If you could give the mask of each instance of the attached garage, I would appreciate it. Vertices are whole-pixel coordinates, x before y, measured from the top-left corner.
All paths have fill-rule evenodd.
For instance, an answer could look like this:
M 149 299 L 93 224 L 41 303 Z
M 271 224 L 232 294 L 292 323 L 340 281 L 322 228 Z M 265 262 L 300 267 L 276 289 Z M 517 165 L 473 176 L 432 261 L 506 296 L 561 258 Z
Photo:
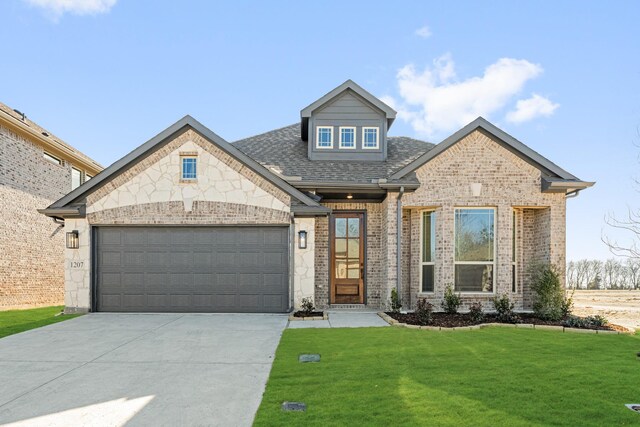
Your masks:
M 248 312 L 281 313 L 289 310 L 289 227 L 277 226 L 98 226 L 93 228 L 94 279 L 93 306 L 95 311 L 118 312 Z

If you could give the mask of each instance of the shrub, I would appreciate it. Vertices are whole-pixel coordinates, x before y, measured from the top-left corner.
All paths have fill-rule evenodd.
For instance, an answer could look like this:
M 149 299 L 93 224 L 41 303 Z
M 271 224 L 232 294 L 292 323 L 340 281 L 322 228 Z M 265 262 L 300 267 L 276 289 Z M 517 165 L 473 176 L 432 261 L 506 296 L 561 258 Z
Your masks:
M 571 293 L 571 295 L 570 296 L 566 296 L 563 298 L 563 302 L 561 308 L 563 317 L 567 317 L 571 315 L 573 311 L 573 296 L 575 292 L 575 288 Z
M 517 315 L 514 311 L 515 304 L 510 301 L 509 297 L 506 293 L 501 296 L 493 298 L 494 307 L 496 311 L 497 315 L 497 321 L 505 323 L 518 323 L 519 319 Z
M 469 309 L 469 313 L 471 320 L 475 323 L 481 323 L 484 319 L 485 316 L 482 308 L 482 304 L 479 302 L 475 302 L 470 305 Z
M 595 328 L 602 327 L 608 324 L 608 320 L 604 317 L 600 315 L 596 315 L 592 316 L 588 316 L 583 318 L 576 316 L 568 316 L 563 323 L 564 327 L 581 328 Z
M 541 319 L 554 321 L 559 320 L 569 315 L 572 309 L 572 299 L 567 297 L 559 276 L 558 269 L 552 265 L 542 264 L 533 267 L 533 279 L 532 288 L 534 292 L 534 300 L 533 309 L 535 314 Z
M 315 307 L 313 303 L 313 299 L 309 297 L 310 298 L 303 298 L 301 302 L 301 312 L 308 316 L 309 315 L 315 310 Z
M 424 299 L 419 299 L 417 302 L 416 308 L 414 313 L 420 325 L 426 325 L 430 324 L 432 319 L 433 305 Z
M 457 313 L 458 309 L 462 303 L 461 300 L 460 294 L 456 295 L 454 291 L 453 286 L 449 284 L 446 288 L 444 295 L 444 299 L 441 304 L 444 311 L 449 314 L 453 314 Z
M 399 313 L 402 306 L 396 289 L 395 288 L 391 290 L 391 297 L 389 303 L 391 310 L 391 312 L 395 313 Z

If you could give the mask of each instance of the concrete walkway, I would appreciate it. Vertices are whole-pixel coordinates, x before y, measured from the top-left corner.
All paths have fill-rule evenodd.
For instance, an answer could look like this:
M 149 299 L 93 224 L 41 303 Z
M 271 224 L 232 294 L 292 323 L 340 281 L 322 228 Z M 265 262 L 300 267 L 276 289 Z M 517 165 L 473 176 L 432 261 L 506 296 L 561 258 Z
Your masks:
M 288 320 L 285 315 L 195 314 L 106 314 L 96 313 L 0 339 L 0 424 L 72 426 L 83 425 L 147 425 L 160 426 L 209 425 L 236 426 L 251 425 L 260 402 L 279 340 Z
M 328 310 L 328 320 L 302 321 L 289 321 L 288 328 L 294 329 L 309 328 L 347 328 L 370 327 L 385 327 L 390 325 L 379 317 L 376 312 L 341 311 L 334 311 Z

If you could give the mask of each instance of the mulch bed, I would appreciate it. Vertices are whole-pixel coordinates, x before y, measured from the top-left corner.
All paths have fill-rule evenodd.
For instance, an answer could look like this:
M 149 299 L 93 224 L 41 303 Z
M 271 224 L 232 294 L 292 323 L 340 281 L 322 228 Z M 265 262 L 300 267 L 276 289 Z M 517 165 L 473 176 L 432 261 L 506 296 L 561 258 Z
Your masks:
M 323 317 L 324 313 L 321 311 L 316 311 L 308 313 L 306 312 L 298 311 L 293 314 L 294 317 L 304 318 L 307 317 Z
M 498 320 L 495 314 L 485 314 L 483 322 L 473 322 L 469 314 L 465 313 L 448 314 L 443 312 L 434 312 L 429 326 L 436 326 L 449 328 L 471 326 L 478 324 L 489 323 L 505 323 Z M 554 321 L 543 320 L 530 313 L 518 313 L 519 323 L 541 325 L 565 326 L 564 320 Z M 412 325 L 421 325 L 414 313 L 400 313 L 386 312 L 387 315 L 400 322 Z M 583 328 L 587 329 L 609 330 L 623 332 L 628 331 L 624 328 L 614 324 L 608 324 L 602 327 Z

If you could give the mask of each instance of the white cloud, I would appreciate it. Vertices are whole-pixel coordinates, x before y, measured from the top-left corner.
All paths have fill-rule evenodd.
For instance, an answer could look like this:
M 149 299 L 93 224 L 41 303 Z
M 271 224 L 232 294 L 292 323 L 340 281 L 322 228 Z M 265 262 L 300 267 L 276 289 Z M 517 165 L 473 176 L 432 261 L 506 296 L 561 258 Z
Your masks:
M 421 71 L 411 64 L 407 65 L 398 71 L 397 76 L 400 98 L 399 102 L 387 99 L 398 112 L 398 117 L 410 123 L 416 132 L 431 137 L 438 134 L 455 130 L 481 115 L 488 118 L 491 114 L 503 109 L 522 89 L 527 82 L 539 76 L 543 71 L 541 66 L 522 59 L 502 58 L 487 67 L 482 76 L 468 78 L 463 80 L 457 80 L 454 62 L 450 54 L 446 54 L 433 61 L 433 65 Z
M 426 25 L 420 28 L 415 31 L 415 35 L 417 36 L 425 39 L 430 37 L 432 34 L 430 28 Z
M 116 4 L 117 0 L 22 0 L 31 5 L 40 8 L 50 13 L 56 18 L 60 17 L 65 13 L 69 13 L 79 15 L 93 15 L 102 13 L 106 13 Z
M 552 115 L 559 106 L 559 104 L 555 103 L 548 99 L 537 94 L 533 94 L 531 98 L 517 101 L 515 110 L 508 112 L 506 116 L 507 121 L 514 123 L 522 123 L 540 117 L 547 117 Z

